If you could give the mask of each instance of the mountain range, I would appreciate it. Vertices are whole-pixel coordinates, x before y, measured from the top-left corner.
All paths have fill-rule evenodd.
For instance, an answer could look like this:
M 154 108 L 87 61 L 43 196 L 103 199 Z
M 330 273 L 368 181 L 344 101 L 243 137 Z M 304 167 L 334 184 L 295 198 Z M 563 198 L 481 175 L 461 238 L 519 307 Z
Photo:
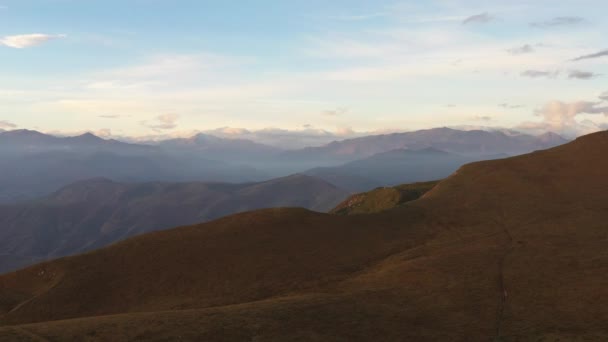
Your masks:
M 566 143 L 566 139 L 554 133 L 547 133 L 540 136 L 535 136 L 513 132 L 473 130 L 469 131 L 464 131 L 448 128 L 436 128 L 432 129 L 409 132 L 370 136 L 334 142 L 320 147 L 311 147 L 299 150 L 285 152 L 282 157 L 289 160 L 336 160 L 351 161 L 372 156 L 376 154 L 401 149 L 417 150 L 432 148 L 452 153 L 468 155 L 492 155 L 503 154 L 516 155 L 553 147 Z
M 124 182 L 166 181 L 181 182 L 187 181 L 242 182 L 258 181 L 271 178 L 249 166 L 207 159 L 203 156 L 194 156 L 168 153 L 157 146 L 140 145 L 102 139 L 90 134 L 73 137 L 57 137 L 33 131 L 20 130 L 0 133 L 0 203 L 7 203 L 24 201 L 49 194 L 73 182 L 101 177 Z
M 83 181 L 67 186 L 48 197 L 19 204 L 0 205 L 0 274 L 43 260 L 79 253 L 104 246 L 138 234 L 185 225 L 204 222 L 235 213 L 256 209 L 278 207 L 299 207 L 326 212 L 348 196 L 347 192 L 321 180 L 306 175 L 296 175 L 260 183 L 235 184 L 217 183 L 150 183 L 130 184 L 118 183 L 105 179 Z
M 608 339 L 608 306 L 605 301 L 608 278 L 607 238 L 608 204 L 608 131 L 583 137 L 559 147 L 510 158 L 467 164 L 419 198 L 383 212 L 357 215 L 318 214 L 304 209 L 268 209 L 229 216 L 212 222 L 142 235 L 89 253 L 44 263 L 0 277 L 0 339 L 81 341 L 89 339 L 119 341 L 145 340 L 150 341 L 371 341 L 566 341 L 575 340 L 604 341 Z
M 73 182 L 100 177 L 120 182 L 143 182 L 156 181 L 179 182 L 225 182 L 238 183 L 262 181 L 298 173 L 304 173 L 319 177 L 351 191 L 367 191 L 379 186 L 390 186 L 403 183 L 443 178 L 467 162 L 515 154 L 525 153 L 562 144 L 567 140 L 550 133 L 538 137 L 511 132 L 461 131 L 445 128 L 413 132 L 373 136 L 336 142 L 320 147 L 288 151 L 247 140 L 226 139 L 204 134 L 185 139 L 174 139 L 151 144 L 137 144 L 102 139 L 89 133 L 74 137 L 59 137 L 28 130 L 15 130 L 0 133 L 0 203 L 12 203 L 45 196 Z M 431 156 L 433 150 L 445 151 Z M 415 156 L 424 153 L 429 157 Z

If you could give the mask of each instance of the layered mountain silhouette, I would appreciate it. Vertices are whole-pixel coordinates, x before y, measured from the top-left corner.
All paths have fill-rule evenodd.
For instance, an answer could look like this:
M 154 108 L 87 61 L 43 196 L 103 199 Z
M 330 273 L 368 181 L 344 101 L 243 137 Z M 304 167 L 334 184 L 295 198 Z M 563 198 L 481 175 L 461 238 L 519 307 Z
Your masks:
M 15 130 L 11 131 L 0 132 L 0 153 L 9 154 L 14 154 L 55 151 L 85 151 L 93 149 L 97 151 L 120 151 L 121 154 L 125 154 L 147 152 L 154 150 L 154 147 L 143 145 L 133 144 L 121 142 L 114 140 L 106 140 L 98 137 L 90 133 L 86 133 L 78 136 L 70 137 L 61 137 L 45 134 L 31 130 Z
M 256 209 L 276 207 L 300 207 L 323 212 L 328 211 L 348 196 L 347 192 L 321 180 L 306 175 L 296 175 L 260 183 L 235 184 L 217 183 L 154 183 L 132 184 L 118 183 L 105 179 L 84 181 L 65 187 L 49 197 L 20 204 L 0 205 L 0 274 L 39 261 L 74 254 L 101 247 L 132 236 L 153 231 L 204 222 L 231 214 Z
M 426 148 L 421 150 L 399 149 L 377 154 L 373 156 L 334 167 L 326 167 L 316 168 L 306 171 L 306 174 L 320 178 L 346 189 L 357 192 L 370 190 L 377 187 L 394 186 L 398 184 L 436 180 L 445 178 L 465 164 L 475 161 L 504 158 L 509 156 L 504 154 L 496 155 L 462 155 L 450 153 L 433 148 Z
M 171 182 L 208 181 L 240 183 L 260 181 L 304 172 L 321 178 L 353 191 L 367 191 L 379 186 L 390 186 L 403 183 L 443 178 L 465 163 L 475 160 L 488 159 L 488 156 L 524 153 L 565 143 L 564 139 L 555 134 L 548 134 L 538 137 L 514 133 L 475 131 L 462 131 L 444 128 L 405 133 L 373 136 L 333 143 L 326 146 L 293 151 L 287 151 L 246 140 L 220 138 L 205 134 L 199 134 L 191 138 L 166 140 L 158 143 L 138 144 L 103 139 L 89 133 L 74 137 L 60 137 L 29 130 L 0 131 L 0 203 L 24 201 L 47 195 L 73 182 L 100 177 L 122 182 L 166 181 Z M 460 156 L 462 160 L 446 165 L 431 166 L 428 160 L 424 160 L 422 165 L 414 165 L 416 161 L 406 162 L 409 151 L 436 149 Z M 415 175 L 417 169 L 433 169 L 430 178 L 422 178 Z M 395 158 L 404 158 L 402 163 L 395 163 Z M 341 164 L 364 159 L 352 165 Z M 438 155 L 436 160 L 447 160 Z M 368 169 L 366 163 L 376 167 Z M 379 169 L 391 170 L 378 173 Z
M 585 340 L 604 341 L 608 339 L 608 306 L 605 299 L 608 277 L 607 223 L 608 219 L 608 132 L 587 136 L 560 147 L 512 158 L 468 164 L 420 198 L 381 213 L 343 216 L 316 213 L 301 209 L 270 209 L 239 214 L 204 224 L 144 235 L 86 254 L 45 263 L 0 277 L 0 339 L 79 341 L 89 339 L 120 341 L 136 340 L 243 341 L 502 341 Z
M 249 161 L 270 160 L 277 156 L 282 150 L 278 148 L 254 142 L 250 140 L 242 139 L 227 139 L 201 133 L 189 138 L 172 139 L 160 142 L 158 145 L 164 149 L 173 152 L 182 152 L 201 154 L 208 158 L 219 160 L 241 161 L 242 162 Z
M 168 181 L 192 181 L 247 182 L 268 179 L 266 175 L 249 166 L 207 159 L 203 156 L 194 156 L 167 152 L 158 147 L 125 143 L 112 140 L 105 140 L 90 134 L 73 137 L 57 137 L 33 131 L 20 130 L 0 133 L 0 203 L 23 201 L 50 194 L 60 188 L 74 182 L 94 178 L 102 177 L 125 182 Z
M 334 142 L 321 147 L 311 147 L 294 151 L 288 151 L 283 154 L 283 158 L 290 160 L 338 160 L 351 161 L 372 156 L 376 154 L 401 149 L 418 150 L 432 148 L 458 154 L 484 156 L 502 154 L 515 155 L 553 147 L 566 143 L 567 140 L 556 134 L 552 133 L 536 136 L 518 133 L 506 133 L 502 131 L 486 131 L 478 130 L 464 131 L 447 128 L 435 128 L 433 129 L 402 133 L 370 136 Z

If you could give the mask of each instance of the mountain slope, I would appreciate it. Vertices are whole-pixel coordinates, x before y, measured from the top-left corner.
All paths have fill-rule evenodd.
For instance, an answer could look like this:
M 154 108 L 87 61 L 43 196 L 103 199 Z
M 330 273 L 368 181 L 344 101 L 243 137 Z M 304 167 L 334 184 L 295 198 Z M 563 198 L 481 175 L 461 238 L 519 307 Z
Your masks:
M 601 132 L 557 148 L 518 157 L 467 165 L 422 197 L 390 211 L 366 215 L 344 216 L 317 214 L 299 209 L 266 210 L 241 214 L 206 224 L 145 235 L 87 254 L 43 264 L 0 277 L 0 320 L 6 327 L 0 330 L 0 336 L 36 336 L 67 341 L 88 338 L 112 340 L 151 340 L 274 341 L 287 340 L 314 341 L 365 341 L 381 339 L 388 341 L 473 341 L 606 340 L 608 313 L 605 297 L 608 283 L 608 230 L 608 181 L 605 175 L 608 168 L 608 133 Z M 48 321 L 75 318 L 58 322 Z
M 309 176 L 296 175 L 260 183 L 238 184 L 212 183 L 159 183 L 125 184 L 102 179 L 80 182 L 66 187 L 49 197 L 22 204 L 0 206 L 0 249 L 3 255 L 0 259 L 0 272 L 6 272 L 39 260 L 69 255 L 104 246 L 131 236 L 177 226 L 204 222 L 227 215 L 254 209 L 277 207 L 301 207 L 313 210 L 328 211 L 349 194 L 332 185 Z
M 404 204 L 418 199 L 436 186 L 439 182 L 427 182 L 423 183 L 406 184 L 393 187 L 378 188 L 368 192 L 356 194 L 348 198 L 329 212 L 340 215 L 346 215 L 367 214 L 380 212 L 392 209 Z
M 368 191 L 377 187 L 394 186 L 400 184 L 418 182 L 425 182 L 445 178 L 465 164 L 475 161 L 500 158 L 504 158 L 504 155 L 496 156 L 468 156 L 450 153 L 433 148 L 427 148 L 419 150 L 399 149 L 377 154 L 367 158 L 347 163 L 342 166 L 317 168 L 306 171 L 305 173 L 325 180 L 345 189 L 353 191 Z

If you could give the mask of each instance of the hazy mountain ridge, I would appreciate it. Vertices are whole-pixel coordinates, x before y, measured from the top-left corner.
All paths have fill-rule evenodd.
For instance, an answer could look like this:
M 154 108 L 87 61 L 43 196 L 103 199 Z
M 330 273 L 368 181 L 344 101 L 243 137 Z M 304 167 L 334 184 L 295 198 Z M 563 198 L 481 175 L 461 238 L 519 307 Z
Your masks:
M 538 137 L 525 134 L 512 134 L 508 135 L 500 131 L 485 131 L 479 130 L 463 131 L 447 128 L 435 128 L 426 130 L 364 137 L 335 142 L 321 147 L 312 147 L 283 153 L 283 158 L 288 159 L 314 160 L 337 159 L 348 161 L 369 157 L 375 154 L 387 152 L 392 150 L 405 149 L 418 150 L 428 148 L 433 148 L 453 153 L 472 155 L 508 154 L 512 155 L 526 153 L 536 150 L 550 148 L 569 141 L 555 134 L 550 134 Z
M 200 133 L 190 138 L 186 138 L 172 139 L 158 142 L 157 145 L 166 150 L 176 152 L 181 152 L 200 153 L 210 158 L 222 160 L 231 160 L 240 162 L 266 160 L 276 157 L 282 150 L 278 148 L 254 142 L 250 140 L 242 139 L 228 139 Z
M 4 259 L 0 258 L 0 272 L 5 272 L 32 261 L 69 255 L 100 247 L 137 234 L 207 221 L 227 215 L 249 210 L 274 207 L 300 207 L 321 211 L 328 211 L 345 198 L 349 193 L 325 182 L 302 174 L 260 183 L 240 184 L 210 183 L 154 183 L 132 184 L 117 183 L 106 179 L 99 179 L 79 182 L 66 187 L 47 198 L 36 200 L 26 203 L 0 206 L 0 249 L 5 254 Z
M 92 150 L 99 151 L 111 151 L 115 153 L 127 154 L 149 152 L 156 150 L 156 148 L 149 146 L 122 142 L 115 140 L 106 140 L 89 133 L 71 137 L 62 137 L 41 133 L 37 131 L 27 130 L 13 130 L 11 131 L 0 132 L 0 153 L 8 154 L 21 153 L 39 153 L 51 151 L 62 151 L 87 152 Z
M 406 183 L 425 182 L 445 178 L 465 164 L 475 161 L 504 158 L 508 155 L 461 155 L 442 151 L 432 147 L 419 150 L 401 149 L 380 153 L 367 158 L 346 163 L 340 166 L 334 167 L 317 168 L 306 171 L 305 173 L 328 181 L 342 188 L 357 192 L 370 190 L 377 187 L 394 186 Z
M 497 132 L 473 131 L 463 131 L 441 128 L 422 131 L 361 138 L 332 143 L 324 147 L 284 152 L 277 148 L 246 140 L 219 138 L 204 133 L 190 138 L 168 140 L 149 145 L 126 143 L 114 140 L 106 140 L 89 133 L 73 137 L 59 137 L 28 130 L 16 130 L 0 133 L 0 203 L 22 201 L 46 195 L 66 185 L 80 180 L 101 177 L 123 182 L 168 181 L 176 182 L 203 181 L 234 182 L 238 183 L 264 180 L 302 172 L 321 177 L 329 182 L 354 191 L 365 191 L 380 186 L 389 186 L 404 183 L 442 178 L 466 162 L 488 158 L 479 151 L 505 153 L 520 150 L 528 152 L 543 146 L 550 146 L 563 142 L 563 138 L 551 133 L 538 137 Z M 410 165 L 400 164 L 393 161 L 382 164 L 380 155 L 375 158 L 379 165 L 365 165 L 366 161 L 340 167 L 347 160 L 363 159 L 398 149 L 404 149 L 404 145 L 408 150 L 438 149 L 466 151 L 463 155 L 476 157 L 457 162 L 449 167 L 437 167 L 443 172 L 435 172 L 424 178 L 408 175 Z M 377 172 L 380 167 L 394 170 L 393 175 Z M 364 172 L 369 166 L 375 167 L 376 171 Z M 337 169 L 318 169 L 338 166 Z M 392 177 L 400 173 L 404 177 Z
M 23 201 L 46 195 L 64 186 L 77 181 L 100 177 L 126 182 L 165 181 L 194 181 L 239 182 L 258 181 L 271 178 L 250 166 L 242 165 L 207 159 L 204 155 L 185 155 L 177 153 L 168 153 L 159 147 L 124 143 L 113 140 L 105 140 L 88 133 L 75 137 L 57 137 L 33 131 L 19 130 L 0 134 L 0 192 L 0 203 Z

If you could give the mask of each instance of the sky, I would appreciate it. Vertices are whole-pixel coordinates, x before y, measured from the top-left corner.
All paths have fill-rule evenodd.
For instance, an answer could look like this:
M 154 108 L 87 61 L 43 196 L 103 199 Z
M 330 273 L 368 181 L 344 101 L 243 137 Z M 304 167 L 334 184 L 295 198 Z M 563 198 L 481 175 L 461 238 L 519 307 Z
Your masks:
M 286 0 L 217 1 L 143 0 L 0 0 L 0 130 L 23 128 L 59 133 L 90 131 L 102 136 L 168 137 L 208 131 L 226 137 L 273 133 L 339 137 L 440 127 L 503 127 L 538 134 L 548 131 L 574 136 L 608 128 L 608 39 L 607 2 L 603 0 L 466 1 L 462 0 L 399 1 L 327 0 L 290 1 Z

